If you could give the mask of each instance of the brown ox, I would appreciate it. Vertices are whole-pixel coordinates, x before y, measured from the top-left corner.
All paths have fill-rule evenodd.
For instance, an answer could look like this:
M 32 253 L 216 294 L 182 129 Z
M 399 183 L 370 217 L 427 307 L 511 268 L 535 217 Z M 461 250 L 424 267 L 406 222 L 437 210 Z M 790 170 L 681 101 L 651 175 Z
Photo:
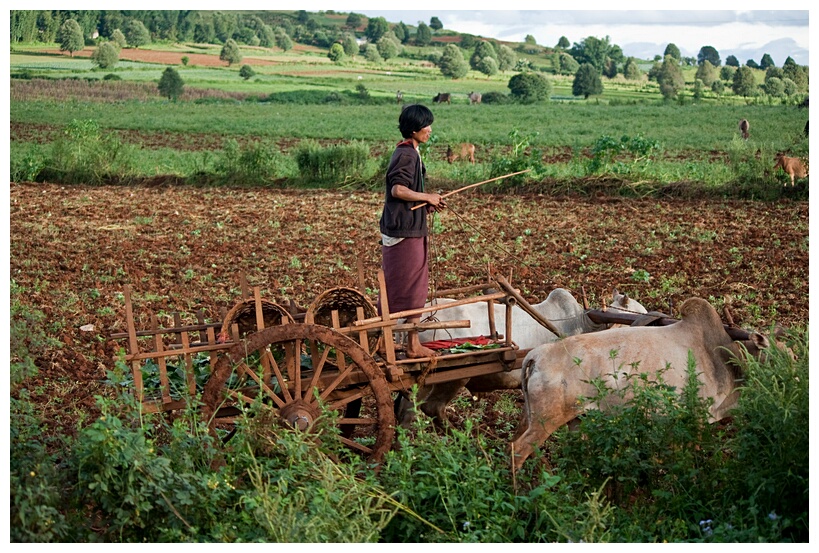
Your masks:
M 482 100 L 482 94 L 477 92 L 470 92 L 470 93 L 468 97 L 470 101 L 471 104 L 480 104 Z
M 780 168 L 787 174 L 790 176 L 792 186 L 795 186 L 795 178 L 804 178 L 808 176 L 808 171 L 804 163 L 799 158 L 786 156 L 781 152 L 776 154 L 775 159 L 776 163 L 774 167 L 774 171 Z
M 748 120 L 744 119 L 742 119 L 739 123 L 739 129 L 743 139 L 748 139 L 750 135 L 749 134 L 749 124 Z
M 469 160 L 470 163 L 475 164 L 475 159 L 474 155 L 475 151 L 475 146 L 470 143 L 463 143 L 456 147 L 461 151 L 459 153 L 455 153 L 450 146 L 447 147 L 446 158 L 450 164 L 459 159 L 464 161 Z
M 439 93 L 431 100 L 435 103 L 439 103 L 446 102 L 447 104 L 451 104 L 451 94 L 449 93 Z
M 681 307 L 682 320 L 668 326 L 615 328 L 603 332 L 575 335 L 559 341 L 539 346 L 528 353 L 523 362 L 522 386 L 525 404 L 517 439 L 513 442 L 514 464 L 517 468 L 559 427 L 571 421 L 587 410 L 602 407 L 582 398 L 592 398 L 598 393 L 592 381 L 602 379 L 611 390 L 627 387 L 630 375 L 646 373 L 655 379 L 661 372 L 663 381 L 680 392 L 686 385 L 689 354 L 693 358 L 700 383 L 699 396 L 714 399 L 710 409 L 711 421 L 721 420 L 735 403 L 738 395 L 737 383 L 742 377 L 740 367 L 732 361 L 743 354 L 742 343 L 733 340 L 726 331 L 715 309 L 702 298 L 689 298 Z M 750 337 L 759 348 L 768 348 L 768 338 L 753 332 Z M 610 396 L 609 401 L 617 401 L 617 396 Z

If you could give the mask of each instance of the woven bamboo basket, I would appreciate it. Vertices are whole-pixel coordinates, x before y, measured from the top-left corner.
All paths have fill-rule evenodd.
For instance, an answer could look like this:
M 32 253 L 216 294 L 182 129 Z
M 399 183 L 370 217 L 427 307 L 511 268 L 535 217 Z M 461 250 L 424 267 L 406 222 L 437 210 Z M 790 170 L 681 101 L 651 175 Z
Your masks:
M 357 308 L 362 306 L 365 318 L 371 318 L 377 316 L 377 310 L 370 300 L 359 291 L 353 288 L 338 287 L 327 290 L 314 299 L 307 311 L 308 315 L 312 315 L 313 323 L 333 327 L 332 314 L 334 310 L 338 310 L 339 328 L 351 327 L 357 319 Z M 369 352 L 373 352 L 377 346 L 380 339 L 380 333 L 373 333 L 368 336 Z M 357 341 L 357 336 L 350 336 Z
M 231 329 L 234 323 L 238 325 L 240 339 L 249 334 L 257 331 L 256 303 L 254 299 L 246 299 L 235 304 L 225 316 L 219 336 L 221 341 L 226 341 L 231 335 Z M 295 323 L 294 319 L 285 308 L 269 300 L 261 299 L 262 314 L 265 328 L 282 324 Z

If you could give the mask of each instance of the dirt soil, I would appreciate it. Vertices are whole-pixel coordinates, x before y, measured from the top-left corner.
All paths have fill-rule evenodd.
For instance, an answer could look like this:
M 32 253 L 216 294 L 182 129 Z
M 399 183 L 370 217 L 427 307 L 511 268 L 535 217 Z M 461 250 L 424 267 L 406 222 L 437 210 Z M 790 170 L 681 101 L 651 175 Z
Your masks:
M 360 260 L 368 293 L 374 300 L 380 257 L 378 225 L 382 194 L 368 191 L 310 191 L 172 186 L 96 187 L 25 183 L 10 183 L 10 279 L 23 290 L 19 300 L 27 308 L 44 312 L 43 330 L 64 345 L 41 351 L 35 359 L 40 372 L 29 387 L 55 425 L 71 425 L 64 414 L 77 409 L 93 412 L 94 399 L 124 342 L 108 338 L 126 328 L 122 289 L 131 284 L 138 328 L 148 328 L 153 313 L 164 326 L 173 326 L 174 311 L 191 323 L 200 308 L 213 323 L 240 299 L 239 276 L 245 274 L 250 285 L 260 285 L 264 298 L 286 305 L 291 299 L 304 306 L 329 287 L 358 285 L 357 264 Z M 615 287 L 642 302 L 647 308 L 675 316 L 677 307 L 689 296 L 703 296 L 720 309 L 728 301 L 733 322 L 742 327 L 765 330 L 772 324 L 806 327 L 808 320 L 808 203 L 592 198 L 560 198 L 537 195 L 490 195 L 470 191 L 450 198 L 450 209 L 436 216 L 432 238 L 432 275 L 436 290 L 486 282 L 488 265 L 500 269 L 531 303 L 541 301 L 557 286 L 599 308 Z

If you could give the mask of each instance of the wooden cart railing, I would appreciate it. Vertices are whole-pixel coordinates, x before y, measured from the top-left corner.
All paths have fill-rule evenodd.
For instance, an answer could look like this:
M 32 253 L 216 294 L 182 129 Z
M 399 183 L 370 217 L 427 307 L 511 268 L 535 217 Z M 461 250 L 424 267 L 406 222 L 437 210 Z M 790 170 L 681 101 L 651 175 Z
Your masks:
M 198 391 L 194 363 L 202 363 L 205 355 L 211 369 L 215 366 L 220 355 L 241 341 L 238 325 L 234 323 L 227 338 L 218 334 L 224 322 L 205 323 L 203 312 L 196 313 L 197 324 L 183 325 L 179 313 L 174 314 L 174 327 L 161 327 L 155 314 L 150 316 L 150 328 L 138 330 L 134 315 L 131 285 L 124 286 L 126 332 L 111 335 L 112 339 L 125 340 L 126 348 L 125 360 L 131 367 L 136 396 L 147 412 L 167 411 L 184 408 Z M 499 336 L 495 329 L 493 301 L 504 299 L 510 307 L 515 301 L 507 292 L 497 292 L 460 299 L 450 303 L 395 313 L 389 313 L 386 293 L 382 292 L 382 316 L 366 318 L 360 307 L 353 325 L 341 327 L 337 311 L 333 311 L 332 328 L 358 342 L 365 351 L 377 358 L 391 389 L 406 389 L 417 381 L 413 374 L 431 359 L 410 359 L 400 356 L 393 337 L 395 333 L 413 330 L 468 328 L 472 323 L 467 320 L 405 324 L 402 319 L 477 302 L 485 302 L 492 336 L 498 337 L 500 348 L 486 353 L 476 352 L 450 354 L 436 359 L 436 372 L 425 377 L 428 384 L 514 369 L 517 348 L 512 341 L 512 335 Z M 252 302 L 255 306 L 256 330 L 265 329 L 260 287 L 249 287 L 241 274 L 241 302 Z M 146 389 L 142 371 L 147 363 L 155 363 L 159 381 L 158 388 Z M 382 334 L 383 346 L 379 355 L 373 350 L 371 338 L 372 334 Z M 175 387 L 170 371 L 184 372 L 184 385 Z M 442 294 L 468 293 L 486 287 L 478 286 L 449 290 Z M 511 330 L 511 307 L 506 312 L 506 328 Z M 307 324 L 313 323 L 308 313 L 298 319 Z M 385 291 L 383 273 L 379 272 L 380 290 Z

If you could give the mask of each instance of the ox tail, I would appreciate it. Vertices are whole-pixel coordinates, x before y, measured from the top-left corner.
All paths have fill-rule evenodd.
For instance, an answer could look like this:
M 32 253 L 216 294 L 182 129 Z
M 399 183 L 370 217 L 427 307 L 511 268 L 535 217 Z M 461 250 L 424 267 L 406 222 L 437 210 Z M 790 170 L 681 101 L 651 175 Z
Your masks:
M 522 368 L 521 383 L 521 388 L 523 392 L 524 398 L 527 396 L 528 388 L 528 383 L 535 366 L 535 359 L 526 359 L 524 364 Z

